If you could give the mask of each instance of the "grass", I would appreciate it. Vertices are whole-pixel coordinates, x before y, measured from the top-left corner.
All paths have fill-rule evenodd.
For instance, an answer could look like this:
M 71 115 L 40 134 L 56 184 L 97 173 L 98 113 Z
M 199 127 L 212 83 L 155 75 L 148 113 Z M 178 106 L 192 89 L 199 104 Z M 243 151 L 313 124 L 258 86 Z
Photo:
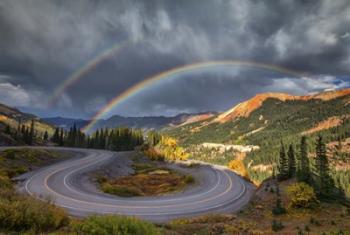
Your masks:
M 102 191 L 106 193 L 112 194 L 123 197 L 142 196 L 154 196 L 167 194 L 183 190 L 188 184 L 193 184 L 195 180 L 192 176 L 188 175 L 183 175 L 175 171 L 162 167 L 158 167 L 152 164 L 139 164 L 132 164 L 135 171 L 133 175 L 122 177 L 115 179 L 107 179 L 104 177 L 100 177 L 98 180 L 101 186 Z
M 57 207 L 48 201 L 46 202 L 41 201 L 28 196 L 20 195 L 15 191 L 14 186 L 7 173 L 3 169 L 0 173 L 0 233 L 9 234 L 21 234 L 26 232 L 29 234 L 37 234 L 50 231 L 55 230 L 68 225 L 69 221 L 69 217 L 63 209 Z
M 149 222 L 143 221 L 133 217 L 117 216 L 110 215 L 108 216 L 92 216 L 81 222 L 74 225 L 75 230 L 77 234 L 96 235 L 110 235 L 114 234 L 127 235 L 159 235 L 161 234 L 159 230 L 156 226 Z
M 314 209 L 297 209 L 288 207 L 286 213 L 281 215 L 274 215 L 272 212 L 277 197 L 276 192 L 271 193 L 269 190 L 265 191 L 265 187 L 267 187 L 268 183 L 265 183 L 258 191 L 256 195 L 248 206 L 236 215 L 230 214 L 211 214 L 188 218 L 178 219 L 163 225 L 164 234 L 168 235 L 179 234 L 183 235 L 202 234 L 210 234 L 214 235 L 225 234 L 350 234 L 350 209 L 337 203 L 321 203 L 319 207 Z M 279 183 L 281 197 L 283 205 L 288 205 L 290 200 L 286 192 L 286 188 L 293 182 L 288 181 Z M 273 183 L 269 182 L 270 188 Z
M 107 182 L 106 182 L 102 184 L 102 191 L 106 193 L 117 195 L 123 197 L 141 196 L 143 195 L 142 192 L 135 187 L 130 186 L 118 185 L 114 185 Z
M 40 149 L 21 148 L 19 149 L 7 149 L 0 153 L 0 170 L 5 171 L 8 175 L 11 178 L 16 176 L 38 168 L 68 157 L 68 155 L 56 151 Z

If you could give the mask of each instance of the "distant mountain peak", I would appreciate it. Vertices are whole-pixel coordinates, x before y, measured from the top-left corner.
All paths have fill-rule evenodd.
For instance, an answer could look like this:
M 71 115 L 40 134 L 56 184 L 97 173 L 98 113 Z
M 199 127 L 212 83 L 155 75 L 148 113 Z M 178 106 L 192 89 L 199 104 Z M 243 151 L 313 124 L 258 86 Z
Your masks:
M 232 108 L 225 112 L 219 115 L 213 122 L 226 122 L 234 119 L 238 117 L 248 117 L 252 112 L 260 107 L 266 99 L 273 98 L 278 99 L 282 101 L 293 100 L 307 100 L 314 99 L 329 100 L 337 98 L 344 96 L 350 95 L 350 89 L 334 90 L 330 90 L 322 92 L 316 94 L 300 96 L 291 95 L 284 93 L 278 93 L 270 92 L 258 94 L 252 98 L 246 101 L 240 103 L 236 105 Z

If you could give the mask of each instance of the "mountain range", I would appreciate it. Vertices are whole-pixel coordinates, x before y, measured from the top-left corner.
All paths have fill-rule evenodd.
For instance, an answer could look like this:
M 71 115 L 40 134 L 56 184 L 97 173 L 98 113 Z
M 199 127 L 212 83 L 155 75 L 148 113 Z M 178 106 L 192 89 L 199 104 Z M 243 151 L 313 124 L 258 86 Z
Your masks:
M 115 115 L 107 119 L 102 119 L 98 120 L 91 131 L 92 132 L 100 128 L 107 128 L 122 127 L 124 126 L 132 128 L 137 128 L 147 130 L 152 129 L 159 130 L 165 127 L 175 126 L 192 123 L 216 115 L 216 113 L 212 112 L 206 112 L 208 113 L 190 114 L 185 113 L 170 117 L 162 116 L 157 116 L 135 117 L 127 117 Z M 59 117 L 52 117 L 50 118 L 43 118 L 42 120 L 53 125 L 62 127 L 68 129 L 75 124 L 78 128 L 82 128 L 87 125 L 91 121 L 87 120 Z
M 234 149 L 248 149 L 243 146 L 253 146 L 254 151 L 246 153 L 243 160 L 253 180 L 263 179 L 272 174 L 272 170 L 278 160 L 279 149 L 282 141 L 285 145 L 292 145 L 297 147 L 302 135 L 306 135 L 310 140 L 310 152 L 314 151 L 313 144 L 317 135 L 322 134 L 330 150 L 328 154 L 334 156 L 337 141 L 342 143 L 342 150 L 337 150 L 339 155 L 343 156 L 341 160 L 332 163 L 336 169 L 350 170 L 350 89 L 343 90 L 327 91 L 311 95 L 298 96 L 281 93 L 266 93 L 258 94 L 250 99 L 236 105 L 224 112 L 220 113 L 211 112 L 195 114 L 180 114 L 173 117 L 125 117 L 116 115 L 104 120 L 98 120 L 94 128 L 111 128 L 121 126 L 145 129 L 143 130 L 155 129 L 176 138 L 179 144 L 186 148 L 194 157 L 203 160 L 224 164 L 235 156 L 230 153 L 225 153 L 229 159 L 223 159 L 222 154 L 212 155 L 213 151 L 209 149 L 198 151 L 198 146 L 221 146 L 223 150 L 235 145 Z M 47 130 L 51 136 L 56 125 L 68 129 L 75 124 L 79 129 L 88 124 L 89 120 L 59 117 L 41 119 L 34 115 L 25 113 L 0 103 L 0 144 L 17 144 L 14 139 L 4 133 L 6 126 L 18 129 L 19 124 L 29 127 L 32 120 L 35 120 L 35 130 L 40 136 Z

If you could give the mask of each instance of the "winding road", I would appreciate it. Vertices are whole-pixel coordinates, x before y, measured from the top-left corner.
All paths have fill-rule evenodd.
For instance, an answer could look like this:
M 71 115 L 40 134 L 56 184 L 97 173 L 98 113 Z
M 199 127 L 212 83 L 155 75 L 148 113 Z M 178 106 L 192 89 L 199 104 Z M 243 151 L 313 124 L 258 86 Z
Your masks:
M 49 198 L 57 205 L 66 209 L 71 215 L 82 217 L 93 214 L 115 214 L 132 215 L 145 219 L 158 222 L 165 221 L 181 217 L 189 217 L 206 213 L 238 211 L 249 202 L 254 190 L 254 186 L 226 168 L 212 165 L 203 165 L 190 170 L 195 171 L 194 178 L 201 176 L 197 184 L 190 189 L 170 195 L 154 197 L 140 197 L 124 198 L 105 194 L 93 188 L 86 183 L 86 174 L 109 163 L 112 159 L 116 159 L 120 158 L 118 169 L 123 169 L 125 160 L 123 160 L 123 153 L 100 150 L 54 148 L 52 149 L 65 151 L 71 150 L 82 156 L 56 163 L 47 167 L 42 168 L 27 176 L 24 181 L 22 190 L 32 196 L 40 199 Z

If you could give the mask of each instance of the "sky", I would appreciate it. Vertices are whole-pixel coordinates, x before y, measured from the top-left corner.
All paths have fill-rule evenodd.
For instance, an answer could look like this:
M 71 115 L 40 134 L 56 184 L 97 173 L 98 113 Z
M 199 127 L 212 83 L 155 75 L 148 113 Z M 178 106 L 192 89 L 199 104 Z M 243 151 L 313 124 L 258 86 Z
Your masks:
M 133 85 L 157 74 L 180 66 L 207 61 L 228 60 L 251 61 L 283 67 L 303 74 L 300 79 L 288 74 L 260 68 L 243 66 L 219 67 L 190 72 L 158 82 L 142 90 L 113 109 L 106 117 L 115 114 L 127 116 L 175 115 L 179 113 L 193 113 L 209 111 L 222 111 L 261 92 L 285 92 L 293 94 L 306 94 L 331 89 L 350 87 L 350 2 L 346 0 L 283 0 L 279 1 L 237 0 L 170 0 L 166 1 L 154 0 L 135 1 L 97 0 L 0 0 L 0 102 L 44 117 L 59 116 L 90 118 L 114 97 Z M 120 48 L 96 64 L 75 83 L 63 92 L 53 104 L 49 104 L 50 97 L 63 82 L 82 67 L 113 46 Z

